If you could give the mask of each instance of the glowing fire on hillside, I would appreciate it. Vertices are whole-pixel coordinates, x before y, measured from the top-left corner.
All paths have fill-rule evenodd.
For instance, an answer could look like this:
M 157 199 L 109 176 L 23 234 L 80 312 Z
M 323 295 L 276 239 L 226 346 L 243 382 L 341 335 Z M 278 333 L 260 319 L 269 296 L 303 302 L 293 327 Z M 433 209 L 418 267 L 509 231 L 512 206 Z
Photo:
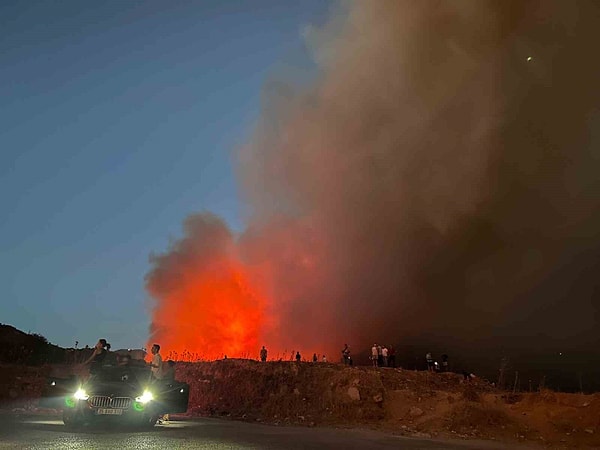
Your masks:
M 176 244 L 172 251 L 166 254 L 153 257 L 155 268 L 147 277 L 147 290 L 157 301 L 152 314 L 152 333 L 149 346 L 154 342 L 160 343 L 165 352 L 164 356 L 176 359 L 218 359 L 225 355 L 240 357 L 256 354 L 259 343 L 258 337 L 265 324 L 265 298 L 251 282 L 243 265 L 236 256 L 232 236 L 222 222 L 211 216 L 202 216 L 191 219 L 186 223 L 187 237 Z

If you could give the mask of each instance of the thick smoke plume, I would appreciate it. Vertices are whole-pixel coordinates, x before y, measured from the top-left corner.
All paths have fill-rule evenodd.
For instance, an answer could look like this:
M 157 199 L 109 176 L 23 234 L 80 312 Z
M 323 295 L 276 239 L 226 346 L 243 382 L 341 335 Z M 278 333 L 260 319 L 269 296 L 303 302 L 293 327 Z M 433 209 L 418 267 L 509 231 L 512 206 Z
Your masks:
M 248 212 L 248 229 L 236 239 L 220 224 L 216 229 L 199 227 L 164 255 L 154 259 L 147 287 L 158 302 L 153 314 L 153 339 L 182 342 L 192 350 L 223 345 L 238 330 L 243 336 L 235 352 L 256 350 L 264 343 L 280 352 L 294 350 L 338 352 L 345 341 L 360 348 L 375 342 L 400 343 L 407 339 L 465 348 L 493 341 L 505 345 L 574 346 L 599 343 L 598 321 L 600 237 L 600 167 L 599 140 L 600 60 L 595 55 L 600 36 L 600 7 L 594 1 L 389 1 L 345 3 L 326 26 L 306 32 L 320 70 L 317 82 L 307 90 L 281 81 L 267 85 L 263 115 L 251 139 L 239 152 L 238 172 Z M 214 308 L 204 308 L 208 298 L 187 285 L 213 285 L 213 274 L 237 274 L 252 296 L 213 291 Z M 201 323 L 190 317 L 202 310 Z M 207 215 L 189 219 L 203 223 Z

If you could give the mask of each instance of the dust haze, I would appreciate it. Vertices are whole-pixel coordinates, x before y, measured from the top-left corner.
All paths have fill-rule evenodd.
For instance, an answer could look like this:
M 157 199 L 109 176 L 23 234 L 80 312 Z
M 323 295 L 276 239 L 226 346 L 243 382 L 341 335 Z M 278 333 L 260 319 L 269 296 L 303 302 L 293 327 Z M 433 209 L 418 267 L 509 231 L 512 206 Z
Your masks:
M 469 348 L 492 342 L 538 349 L 595 345 L 599 343 L 600 195 L 600 60 L 596 56 L 600 33 L 600 6 L 594 1 L 389 1 L 342 3 L 335 8 L 327 25 L 307 28 L 304 35 L 319 69 L 316 82 L 307 88 L 284 79 L 270 79 L 265 88 L 262 116 L 251 137 L 237 152 L 236 169 L 247 216 L 246 230 L 232 241 L 245 281 L 260 293 L 254 312 L 259 322 L 252 345 L 261 341 L 277 349 L 338 352 L 345 341 L 360 349 L 376 341 L 397 344 L 410 340 Z M 155 286 L 155 275 L 178 259 L 172 249 L 154 262 L 147 284 Z M 153 312 L 153 335 L 160 338 L 164 314 L 168 308 L 158 306 Z M 159 306 L 171 301 L 168 289 L 150 290 Z M 177 263 L 182 272 L 199 270 Z M 205 252 L 188 239 L 189 249 Z M 210 267 L 210 256 L 197 260 Z M 176 286 L 176 276 L 164 285 Z

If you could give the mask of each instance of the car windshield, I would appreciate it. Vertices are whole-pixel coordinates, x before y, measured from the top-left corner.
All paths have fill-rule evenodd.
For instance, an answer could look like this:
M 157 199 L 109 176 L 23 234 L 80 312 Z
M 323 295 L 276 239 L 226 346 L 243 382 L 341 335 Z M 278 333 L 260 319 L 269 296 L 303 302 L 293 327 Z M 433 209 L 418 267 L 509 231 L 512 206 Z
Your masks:
M 93 380 L 103 382 L 142 382 L 147 381 L 150 377 L 150 371 L 148 367 L 144 366 L 139 367 L 137 366 L 129 365 L 127 366 L 104 366 L 94 375 Z

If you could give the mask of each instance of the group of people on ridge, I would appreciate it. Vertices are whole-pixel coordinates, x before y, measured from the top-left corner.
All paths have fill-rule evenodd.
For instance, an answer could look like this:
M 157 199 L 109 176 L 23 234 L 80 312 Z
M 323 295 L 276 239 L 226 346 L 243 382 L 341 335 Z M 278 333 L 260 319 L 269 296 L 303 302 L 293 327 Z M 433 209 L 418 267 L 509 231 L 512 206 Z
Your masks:
M 374 343 L 371 349 L 371 357 L 372 363 L 374 367 L 396 367 L 396 353 L 394 347 L 390 345 L 389 349 L 385 346 L 377 345 L 379 344 Z
M 267 360 L 268 352 L 265 346 L 262 346 L 262 347 L 259 353 L 259 357 L 261 362 L 266 362 Z M 300 362 L 302 361 L 302 357 L 299 351 L 296 351 L 294 357 L 294 353 L 292 350 L 292 355 L 296 362 Z M 318 357 L 316 353 L 314 353 L 312 357 L 312 362 L 318 362 Z M 322 362 L 327 362 L 327 360 L 326 355 L 322 355 Z
M 371 354 L 370 358 L 374 367 L 396 367 L 396 349 L 392 346 L 384 346 L 374 343 L 371 349 Z M 427 352 L 425 357 L 427 365 L 427 369 L 432 372 L 446 372 L 449 370 L 448 359 L 448 354 L 441 355 L 441 362 L 434 361 L 431 352 Z M 341 352 L 341 360 L 344 365 L 352 366 L 353 362 L 348 344 L 345 344 Z M 266 362 L 268 353 L 266 347 L 262 346 L 259 354 L 261 362 Z M 295 360 L 300 363 L 301 359 L 300 352 L 295 352 Z M 313 353 L 312 362 L 316 363 L 319 359 L 317 353 Z M 321 361 L 328 362 L 324 354 Z

